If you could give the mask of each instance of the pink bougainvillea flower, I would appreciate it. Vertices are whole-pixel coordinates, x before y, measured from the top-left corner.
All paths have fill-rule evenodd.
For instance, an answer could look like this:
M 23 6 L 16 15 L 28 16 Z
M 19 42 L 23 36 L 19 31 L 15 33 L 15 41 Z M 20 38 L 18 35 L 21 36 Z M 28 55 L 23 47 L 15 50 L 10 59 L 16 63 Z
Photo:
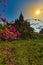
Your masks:
M 9 34 L 3 33 L 2 32 L 2 37 L 8 39 L 9 39 Z
M 16 32 L 16 28 L 12 28 L 12 31 L 15 32 Z
M 20 37 L 21 35 L 21 34 L 18 30 L 17 32 L 17 36 Z
M 0 14 L 1 17 L 3 15 L 1 14 Z
M 6 63 L 9 65 L 9 61 L 7 59 Z
M 6 0 L 3 0 L 4 3 L 6 3 Z
M 15 39 L 14 38 L 11 34 L 10 37 L 11 39 Z
M 10 58 L 8 59 L 7 59 L 6 63 L 9 65 L 13 65 L 11 62 Z
M 4 7 L 8 6 L 6 5 L 8 4 L 4 3 Z
M 18 38 L 17 37 L 17 34 L 16 33 L 13 35 L 14 39 Z
M 9 51 L 9 48 L 7 47 L 4 49 L 7 51 Z
M 14 27 L 12 27 L 12 32 L 16 32 L 16 28 Z
M 8 29 L 9 28 L 4 28 L 4 31 L 7 31 Z
M 3 55 L 2 57 L 2 61 L 3 63 L 6 62 L 6 59 Z
M 0 19 L 4 22 L 7 22 L 6 18 L 2 18 Z
M 8 28 L 4 28 L 4 31 L 9 33 L 10 32 Z
M 6 39 L 9 39 L 9 34 L 6 34 L 5 38 L 6 36 Z
M 12 53 L 11 52 L 7 52 L 8 55 L 12 55 Z
M 6 33 L 2 33 L 2 36 L 5 37 L 6 35 Z
M 12 63 L 8 65 L 14 65 Z
M 16 28 L 13 26 L 9 26 L 10 31 L 15 32 L 16 32 Z

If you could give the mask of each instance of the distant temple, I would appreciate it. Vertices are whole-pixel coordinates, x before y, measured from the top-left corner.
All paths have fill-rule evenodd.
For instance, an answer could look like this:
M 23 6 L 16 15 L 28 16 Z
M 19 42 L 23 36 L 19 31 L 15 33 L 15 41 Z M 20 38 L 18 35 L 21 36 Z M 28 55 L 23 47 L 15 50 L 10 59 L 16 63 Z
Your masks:
M 21 11 L 19 18 L 20 19 L 15 20 L 15 26 L 21 33 L 24 29 L 24 32 L 29 32 L 30 27 L 30 23 L 25 20 L 24 21 L 24 17 Z
M 24 21 L 24 18 L 22 12 L 21 12 L 19 17 L 19 21 Z
M 21 11 L 19 18 L 20 19 L 15 20 L 15 24 L 20 24 L 21 22 L 21 25 L 24 21 L 24 18 L 22 13 Z

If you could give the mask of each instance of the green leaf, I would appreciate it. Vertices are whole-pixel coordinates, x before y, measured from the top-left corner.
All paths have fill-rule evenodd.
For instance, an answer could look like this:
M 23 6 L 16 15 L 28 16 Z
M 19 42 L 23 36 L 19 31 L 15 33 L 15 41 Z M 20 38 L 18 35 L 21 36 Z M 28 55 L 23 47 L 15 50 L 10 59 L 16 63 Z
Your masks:
M 0 56 L 0 62 L 2 62 L 2 58 Z

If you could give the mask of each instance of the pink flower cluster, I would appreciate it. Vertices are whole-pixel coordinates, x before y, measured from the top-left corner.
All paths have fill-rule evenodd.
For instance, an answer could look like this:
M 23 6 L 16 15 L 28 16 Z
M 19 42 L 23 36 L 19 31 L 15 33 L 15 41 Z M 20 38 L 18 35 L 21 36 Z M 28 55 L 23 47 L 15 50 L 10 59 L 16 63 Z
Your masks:
M 2 57 L 2 62 L 8 64 L 9 65 L 13 65 L 12 60 L 11 62 L 11 58 L 9 58 L 10 55 L 11 57 L 12 53 L 10 50 L 11 49 L 7 47 L 5 48 L 4 49 L 5 53 L 6 51 L 6 56 L 8 56 L 9 57 L 7 58 L 6 58 L 4 54 Z
M 21 34 L 19 31 L 17 31 L 15 27 L 11 25 L 7 28 L 3 28 L 5 29 L 2 31 L 0 29 L 0 38 L 11 39 L 13 39 L 20 38 Z
M 7 22 L 6 18 L 0 18 L 5 24 Z

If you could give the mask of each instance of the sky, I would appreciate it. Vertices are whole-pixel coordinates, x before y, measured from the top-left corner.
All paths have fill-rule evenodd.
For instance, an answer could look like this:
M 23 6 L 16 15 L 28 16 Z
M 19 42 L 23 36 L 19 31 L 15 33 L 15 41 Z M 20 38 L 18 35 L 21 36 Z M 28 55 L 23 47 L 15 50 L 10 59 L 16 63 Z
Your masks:
M 6 0 L 7 6 L 8 7 L 4 7 L 2 2 L 1 4 L 0 2 L 0 8 L 1 10 L 5 9 L 7 11 L 3 13 L 1 12 L 2 13 L 2 17 L 5 17 L 10 21 L 17 18 L 22 10 L 23 13 L 25 18 L 30 18 L 35 16 L 33 12 L 36 10 L 34 9 L 41 8 L 39 9 L 43 8 L 42 6 L 43 4 L 43 0 Z
M 7 6 L 5 7 L 4 8 L 3 3 L 4 2 L 0 3 L 0 13 L 3 15 L 0 17 L 6 18 L 7 18 L 7 19 L 9 22 L 18 18 L 20 14 L 21 10 L 22 11 L 25 19 L 38 18 L 42 20 L 43 20 L 43 4 L 43 0 L 6 0 L 6 2 Z M 35 13 L 36 9 L 37 11 L 39 8 L 42 12 L 41 14 L 37 16 Z M 5 12 L 2 12 L 2 10 L 5 10 Z

